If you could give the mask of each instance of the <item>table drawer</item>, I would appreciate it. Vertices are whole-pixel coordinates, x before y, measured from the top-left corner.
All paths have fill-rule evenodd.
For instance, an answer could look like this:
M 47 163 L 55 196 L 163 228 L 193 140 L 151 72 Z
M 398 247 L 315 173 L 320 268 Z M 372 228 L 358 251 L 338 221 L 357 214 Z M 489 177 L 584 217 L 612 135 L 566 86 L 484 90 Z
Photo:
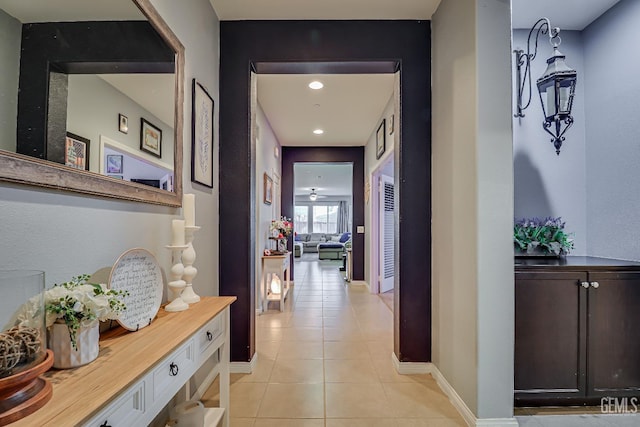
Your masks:
M 134 426 L 140 423 L 136 423 L 137 419 L 145 413 L 145 382 L 142 381 L 133 387 L 121 397 L 116 400 L 115 403 L 93 418 L 86 425 L 91 427 L 110 426 Z
M 196 339 L 198 347 L 199 354 L 201 355 L 207 351 L 210 347 L 213 342 L 221 335 L 223 331 L 222 324 L 222 320 L 221 316 L 217 316 L 206 324 L 197 334 Z
M 153 372 L 153 401 L 166 394 L 174 395 L 194 372 L 195 366 L 194 341 L 190 340 L 164 360 Z

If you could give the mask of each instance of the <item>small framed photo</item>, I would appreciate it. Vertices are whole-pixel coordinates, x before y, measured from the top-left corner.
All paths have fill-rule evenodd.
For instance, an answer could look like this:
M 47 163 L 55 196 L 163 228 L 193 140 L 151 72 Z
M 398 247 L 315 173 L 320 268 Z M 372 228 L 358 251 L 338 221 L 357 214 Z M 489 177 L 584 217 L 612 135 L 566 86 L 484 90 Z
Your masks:
M 65 155 L 64 157 L 65 165 L 76 169 L 89 170 L 89 150 L 90 140 L 69 132 L 67 131 L 65 143 Z
M 213 155 L 214 133 L 213 122 L 214 124 L 214 101 L 205 88 L 193 78 L 192 83 L 192 145 L 191 168 L 191 181 L 213 188 Z
M 270 205 L 272 204 L 273 190 L 273 181 L 271 177 L 266 173 L 264 173 L 264 204 Z
M 143 118 L 141 118 L 141 126 L 140 149 L 153 155 L 161 159 L 161 156 L 162 130 L 152 124 Z
M 383 119 L 376 133 L 376 158 L 379 159 L 384 154 L 386 146 L 385 145 L 386 127 L 385 123 L 385 119 Z
M 110 154 L 106 156 L 106 170 L 107 174 L 123 174 L 123 155 Z
M 128 118 L 122 114 L 119 114 L 119 131 L 125 134 L 128 134 Z

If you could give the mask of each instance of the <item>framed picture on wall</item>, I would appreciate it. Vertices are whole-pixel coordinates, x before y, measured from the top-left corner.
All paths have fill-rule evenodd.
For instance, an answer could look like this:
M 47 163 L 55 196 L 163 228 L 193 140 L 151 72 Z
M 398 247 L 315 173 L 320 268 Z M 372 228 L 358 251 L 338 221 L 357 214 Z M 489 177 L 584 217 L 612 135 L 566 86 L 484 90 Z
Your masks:
M 143 118 L 141 118 L 141 126 L 140 149 L 157 157 L 161 159 L 162 130 L 155 126 Z
M 66 132 L 65 147 L 64 164 L 76 169 L 89 170 L 89 150 L 90 140 L 69 132 Z
M 382 156 L 385 151 L 386 146 L 385 145 L 385 138 L 386 134 L 385 125 L 385 119 L 383 119 L 377 130 L 376 135 L 376 158 L 378 159 Z
M 123 155 L 110 154 L 106 156 L 106 170 L 107 174 L 123 174 Z
M 264 175 L 264 204 L 270 205 L 272 204 L 273 194 L 273 181 L 271 177 L 265 172 Z
M 125 134 L 129 133 L 128 132 L 128 120 L 127 116 L 123 115 L 124 114 L 119 114 L 119 131 Z
M 214 112 L 214 103 L 213 99 L 202 85 L 193 78 L 192 85 L 192 145 L 191 168 L 191 181 L 213 188 L 213 152 L 214 132 L 213 128 Z

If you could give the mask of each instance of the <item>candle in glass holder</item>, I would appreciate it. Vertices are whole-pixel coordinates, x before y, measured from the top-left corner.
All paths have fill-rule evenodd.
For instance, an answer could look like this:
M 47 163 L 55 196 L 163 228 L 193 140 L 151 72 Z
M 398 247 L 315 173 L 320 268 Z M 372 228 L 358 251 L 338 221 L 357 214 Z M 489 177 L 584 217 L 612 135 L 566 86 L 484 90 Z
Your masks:
M 174 219 L 172 222 L 172 246 L 185 246 L 185 220 Z
M 185 220 L 185 226 L 195 226 L 195 194 L 183 194 L 183 213 Z

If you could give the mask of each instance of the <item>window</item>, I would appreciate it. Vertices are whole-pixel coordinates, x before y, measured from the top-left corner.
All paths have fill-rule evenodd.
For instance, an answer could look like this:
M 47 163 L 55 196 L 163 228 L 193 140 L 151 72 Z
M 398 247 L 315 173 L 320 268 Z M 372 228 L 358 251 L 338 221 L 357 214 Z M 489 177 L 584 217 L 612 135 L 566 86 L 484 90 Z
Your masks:
M 313 205 L 313 233 L 337 233 L 337 219 L 338 205 Z
M 295 232 L 300 233 L 309 233 L 308 226 L 308 222 L 309 206 L 295 206 L 294 209 L 294 220 L 293 218 Z

